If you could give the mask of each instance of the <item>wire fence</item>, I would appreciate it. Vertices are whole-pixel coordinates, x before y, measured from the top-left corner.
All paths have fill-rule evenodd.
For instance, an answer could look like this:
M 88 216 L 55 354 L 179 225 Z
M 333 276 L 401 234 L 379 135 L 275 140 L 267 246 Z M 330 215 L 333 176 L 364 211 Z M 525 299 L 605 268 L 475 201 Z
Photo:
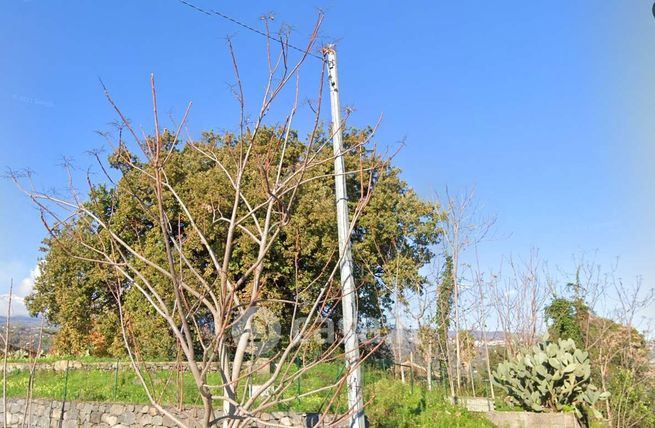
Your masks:
M 142 384 L 129 362 L 122 361 L 95 363 L 83 363 L 72 360 L 52 363 L 39 363 L 32 374 L 27 364 L 10 364 L 7 376 L 7 395 L 12 398 L 45 398 L 63 401 L 92 401 L 125 402 L 137 404 L 148 404 L 149 400 Z M 157 401 L 170 406 L 201 405 L 201 399 L 192 377 L 184 365 L 174 362 L 148 363 L 143 370 L 145 383 Z M 400 370 L 404 370 L 404 379 L 412 394 L 418 391 L 428 390 L 428 385 L 445 396 L 449 395 L 449 385 L 447 380 L 439 377 L 437 372 L 431 382 L 410 365 L 396 364 L 389 360 L 381 360 L 364 365 L 362 369 L 365 387 L 383 379 L 400 379 Z M 306 391 L 338 382 L 345 370 L 344 365 L 335 363 L 298 377 L 285 393 L 287 397 L 296 397 L 287 407 L 296 409 L 304 404 L 300 398 Z M 259 387 L 270 373 L 270 368 L 264 368 L 265 372 L 255 373 L 245 379 L 250 385 L 249 392 Z M 321 399 L 314 402 L 311 411 L 322 411 L 331 392 L 316 395 Z M 487 396 L 489 387 L 483 383 L 476 385 L 476 396 Z M 209 373 L 209 381 L 220 382 L 220 374 L 215 370 Z M 295 361 L 296 370 L 301 370 L 302 361 Z

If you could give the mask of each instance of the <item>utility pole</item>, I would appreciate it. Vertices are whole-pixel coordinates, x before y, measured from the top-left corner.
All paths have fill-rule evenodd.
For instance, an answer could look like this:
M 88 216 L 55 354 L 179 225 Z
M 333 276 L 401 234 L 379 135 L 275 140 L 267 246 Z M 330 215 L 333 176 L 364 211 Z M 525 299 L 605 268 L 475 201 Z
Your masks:
M 365 428 L 365 421 L 363 404 L 359 346 L 356 332 L 357 322 L 357 316 L 356 289 L 353 276 L 353 267 L 348 206 L 342 137 L 342 122 L 340 116 L 340 106 L 336 54 L 334 45 L 328 45 L 322 50 L 327 62 L 332 120 L 332 135 L 335 160 L 335 181 L 340 267 L 340 277 L 342 292 L 342 305 L 345 348 L 345 360 L 347 375 L 347 388 L 349 409 L 353 412 L 350 422 L 350 428 Z

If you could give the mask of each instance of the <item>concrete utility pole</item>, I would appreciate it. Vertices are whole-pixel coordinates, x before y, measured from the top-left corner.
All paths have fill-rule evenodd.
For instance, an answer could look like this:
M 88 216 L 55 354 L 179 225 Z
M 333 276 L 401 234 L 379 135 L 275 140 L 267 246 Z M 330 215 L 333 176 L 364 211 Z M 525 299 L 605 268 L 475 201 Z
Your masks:
M 350 428 L 365 428 L 365 421 L 363 405 L 361 372 L 359 367 L 360 357 L 358 339 L 356 332 L 357 322 L 357 317 L 356 289 L 353 276 L 353 267 L 348 206 L 342 137 L 342 124 L 340 116 L 340 109 L 336 54 L 334 45 L 329 45 L 322 50 L 327 62 L 332 120 L 332 134 L 335 159 L 335 181 L 340 267 L 340 278 L 342 290 L 342 305 L 345 348 L 345 359 L 347 374 L 347 387 L 349 408 L 353 412 L 350 423 Z

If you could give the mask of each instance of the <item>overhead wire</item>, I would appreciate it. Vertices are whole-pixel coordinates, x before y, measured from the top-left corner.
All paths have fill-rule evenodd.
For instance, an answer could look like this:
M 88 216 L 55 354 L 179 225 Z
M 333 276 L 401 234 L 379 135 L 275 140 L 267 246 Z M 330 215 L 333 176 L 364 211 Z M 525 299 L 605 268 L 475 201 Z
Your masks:
M 210 16 L 214 16 L 222 18 L 259 35 L 271 40 L 281 43 L 289 48 L 323 61 L 323 57 L 296 46 L 281 38 L 275 37 L 229 16 L 213 9 L 204 9 L 186 0 L 177 0 L 177 1 L 198 12 Z

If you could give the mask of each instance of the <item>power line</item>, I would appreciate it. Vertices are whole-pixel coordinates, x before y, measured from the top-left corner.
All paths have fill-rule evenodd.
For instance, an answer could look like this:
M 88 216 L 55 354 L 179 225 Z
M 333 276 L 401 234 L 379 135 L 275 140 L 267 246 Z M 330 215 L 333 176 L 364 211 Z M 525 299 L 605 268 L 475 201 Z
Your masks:
M 224 19 L 266 38 L 280 43 L 292 49 L 312 57 L 323 60 L 323 57 L 312 53 L 306 50 L 293 45 L 281 38 L 274 37 L 238 20 L 212 9 L 203 9 L 185 0 L 179 0 L 177 1 L 195 10 L 208 16 L 217 16 Z

